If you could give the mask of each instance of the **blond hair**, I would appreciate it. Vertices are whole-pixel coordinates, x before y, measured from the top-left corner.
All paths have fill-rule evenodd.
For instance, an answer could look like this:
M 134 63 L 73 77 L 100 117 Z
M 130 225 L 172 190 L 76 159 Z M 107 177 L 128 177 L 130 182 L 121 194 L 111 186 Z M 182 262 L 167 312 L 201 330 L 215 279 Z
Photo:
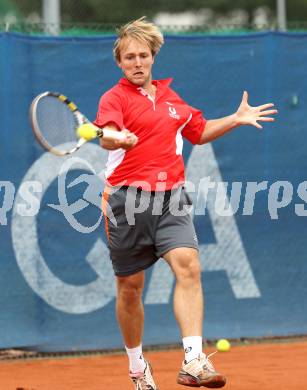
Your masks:
M 147 44 L 151 51 L 154 57 L 159 51 L 164 42 L 164 39 L 162 34 L 158 27 L 153 23 L 147 21 L 145 15 L 142 18 L 132 21 L 121 27 L 118 31 L 118 37 L 114 44 L 113 53 L 116 61 L 120 61 L 120 52 L 123 46 L 123 40 L 126 38 L 132 38 Z

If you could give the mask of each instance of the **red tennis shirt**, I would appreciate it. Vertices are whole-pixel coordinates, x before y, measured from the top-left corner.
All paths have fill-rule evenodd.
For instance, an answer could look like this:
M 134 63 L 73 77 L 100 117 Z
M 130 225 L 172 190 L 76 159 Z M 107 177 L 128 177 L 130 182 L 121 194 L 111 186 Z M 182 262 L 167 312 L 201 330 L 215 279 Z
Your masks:
M 119 130 L 127 129 L 138 137 L 137 145 L 128 151 L 120 148 L 109 152 L 106 170 L 106 179 L 108 184 L 112 186 L 125 185 L 137 186 L 149 191 L 168 190 L 177 187 L 185 181 L 184 172 L 184 163 L 182 155 L 183 141 L 182 137 L 186 138 L 193 144 L 197 144 L 205 127 L 206 120 L 200 111 L 186 104 L 169 86 L 173 79 L 156 80 L 152 82 L 156 87 L 156 96 L 154 100 L 143 88 L 132 83 L 123 77 L 117 84 L 103 95 L 100 100 L 95 125 L 102 128 L 108 124 L 115 124 Z

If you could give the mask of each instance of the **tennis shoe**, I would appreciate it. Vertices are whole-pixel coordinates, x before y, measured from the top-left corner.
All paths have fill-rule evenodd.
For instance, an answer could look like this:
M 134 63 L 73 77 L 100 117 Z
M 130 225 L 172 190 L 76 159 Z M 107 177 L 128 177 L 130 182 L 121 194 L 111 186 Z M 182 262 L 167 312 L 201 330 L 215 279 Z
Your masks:
M 213 365 L 209 358 L 211 354 L 207 357 L 202 353 L 199 357 L 187 363 L 185 361 L 182 363 L 182 367 L 178 375 L 177 379 L 177 383 L 186 386 L 195 387 L 199 387 L 218 388 L 223 387 L 226 383 L 226 378 L 221 374 L 215 370 Z
M 135 390 L 158 390 L 157 386 L 155 385 L 154 380 L 152 374 L 152 369 L 150 363 L 146 361 L 146 367 L 144 371 L 145 372 L 135 373 L 131 373 L 129 374 L 135 386 Z

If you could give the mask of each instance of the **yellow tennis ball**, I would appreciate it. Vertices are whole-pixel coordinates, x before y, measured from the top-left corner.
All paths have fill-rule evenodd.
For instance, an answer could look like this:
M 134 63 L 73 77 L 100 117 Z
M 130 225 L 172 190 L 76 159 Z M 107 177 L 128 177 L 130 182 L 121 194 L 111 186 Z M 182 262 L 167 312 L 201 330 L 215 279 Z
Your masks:
M 79 138 L 83 138 L 88 141 L 89 141 L 97 137 L 96 127 L 89 123 L 86 123 L 82 125 L 77 129 L 77 134 Z
M 226 339 L 221 339 L 217 341 L 216 346 L 217 350 L 221 352 L 226 352 L 230 350 L 231 346 L 230 342 Z

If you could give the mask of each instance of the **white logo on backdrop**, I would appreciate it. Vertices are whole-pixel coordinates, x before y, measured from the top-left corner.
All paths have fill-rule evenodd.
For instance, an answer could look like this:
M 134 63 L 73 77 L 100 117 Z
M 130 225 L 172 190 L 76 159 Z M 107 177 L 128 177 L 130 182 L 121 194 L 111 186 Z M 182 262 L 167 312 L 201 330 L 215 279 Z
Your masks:
M 115 285 L 113 272 L 106 245 L 99 238 L 87 255 L 86 260 L 96 273 L 97 277 L 95 281 L 79 286 L 66 283 L 55 275 L 48 266 L 40 250 L 37 229 L 37 216 L 25 217 L 20 216 L 17 211 L 17 205 L 23 201 L 18 190 L 13 209 L 12 224 L 12 240 L 16 258 L 19 267 L 30 287 L 43 299 L 53 307 L 66 313 L 79 314 L 91 312 L 105 306 L 115 298 Z M 43 191 L 38 194 L 40 202 L 51 183 L 58 178 L 58 174 L 63 168 L 64 159 L 45 152 L 32 166 L 26 174 L 22 181 L 38 181 L 42 183 Z M 74 158 L 73 168 L 91 171 L 90 167 L 97 172 L 101 172 L 106 163 L 107 153 L 95 144 L 86 144 L 77 154 L 78 158 Z M 64 216 L 75 224 L 74 212 L 79 211 L 89 204 L 81 198 L 69 207 L 60 187 L 59 196 L 60 204 L 58 210 L 62 206 Z M 65 251 L 69 251 L 68 245 Z M 63 241 L 67 240 L 64 235 Z M 47 219 L 46 224 L 50 223 Z
M 48 266 L 40 250 L 37 229 L 37 216 L 21 217 L 17 211 L 17 205 L 23 202 L 19 188 L 15 200 L 12 219 L 12 241 L 18 265 L 26 280 L 33 290 L 50 305 L 57 309 L 67 313 L 79 314 L 88 313 L 103 307 L 112 301 L 115 296 L 115 285 L 113 273 L 107 247 L 103 241 L 98 239 L 86 256 L 86 260 L 96 273 L 97 277 L 95 281 L 79 286 L 66 283 L 53 273 Z M 260 293 L 249 264 L 233 214 L 227 217 L 222 217 L 215 212 L 214 205 L 217 201 L 225 202 L 226 192 L 215 194 L 213 190 L 208 193 L 198 191 L 207 203 L 207 209 L 210 215 L 217 243 L 200 245 L 201 262 L 203 271 L 223 271 L 227 274 L 234 296 L 238 299 L 260 297 Z M 62 168 L 87 170 L 92 173 L 102 172 L 108 153 L 95 144 L 87 144 L 72 158 L 65 160 L 47 153 L 35 162 L 26 174 L 22 181 L 37 181 L 42 183 L 43 191 L 38 194 L 40 202 L 51 183 L 58 178 L 59 172 L 64 173 Z M 222 181 L 218 165 L 211 144 L 200 147 L 194 147 L 187 165 L 187 180 L 197 185 L 201 177 L 209 176 L 216 182 Z M 174 277 L 165 262 L 159 261 L 154 267 L 145 298 L 145 304 L 169 304 L 174 283 Z M 64 189 L 66 184 L 59 180 L 59 205 L 50 205 L 64 214 L 67 219 L 82 230 L 73 214 L 83 209 L 92 203 L 98 206 L 100 200 L 96 197 L 92 198 L 83 193 L 83 198 L 68 206 Z M 72 186 L 83 181 L 89 182 L 91 175 L 85 175 L 75 180 L 68 187 Z M 84 234 L 94 230 L 90 227 Z M 228 203 L 225 207 L 232 208 Z M 94 227 L 98 225 L 98 220 Z

